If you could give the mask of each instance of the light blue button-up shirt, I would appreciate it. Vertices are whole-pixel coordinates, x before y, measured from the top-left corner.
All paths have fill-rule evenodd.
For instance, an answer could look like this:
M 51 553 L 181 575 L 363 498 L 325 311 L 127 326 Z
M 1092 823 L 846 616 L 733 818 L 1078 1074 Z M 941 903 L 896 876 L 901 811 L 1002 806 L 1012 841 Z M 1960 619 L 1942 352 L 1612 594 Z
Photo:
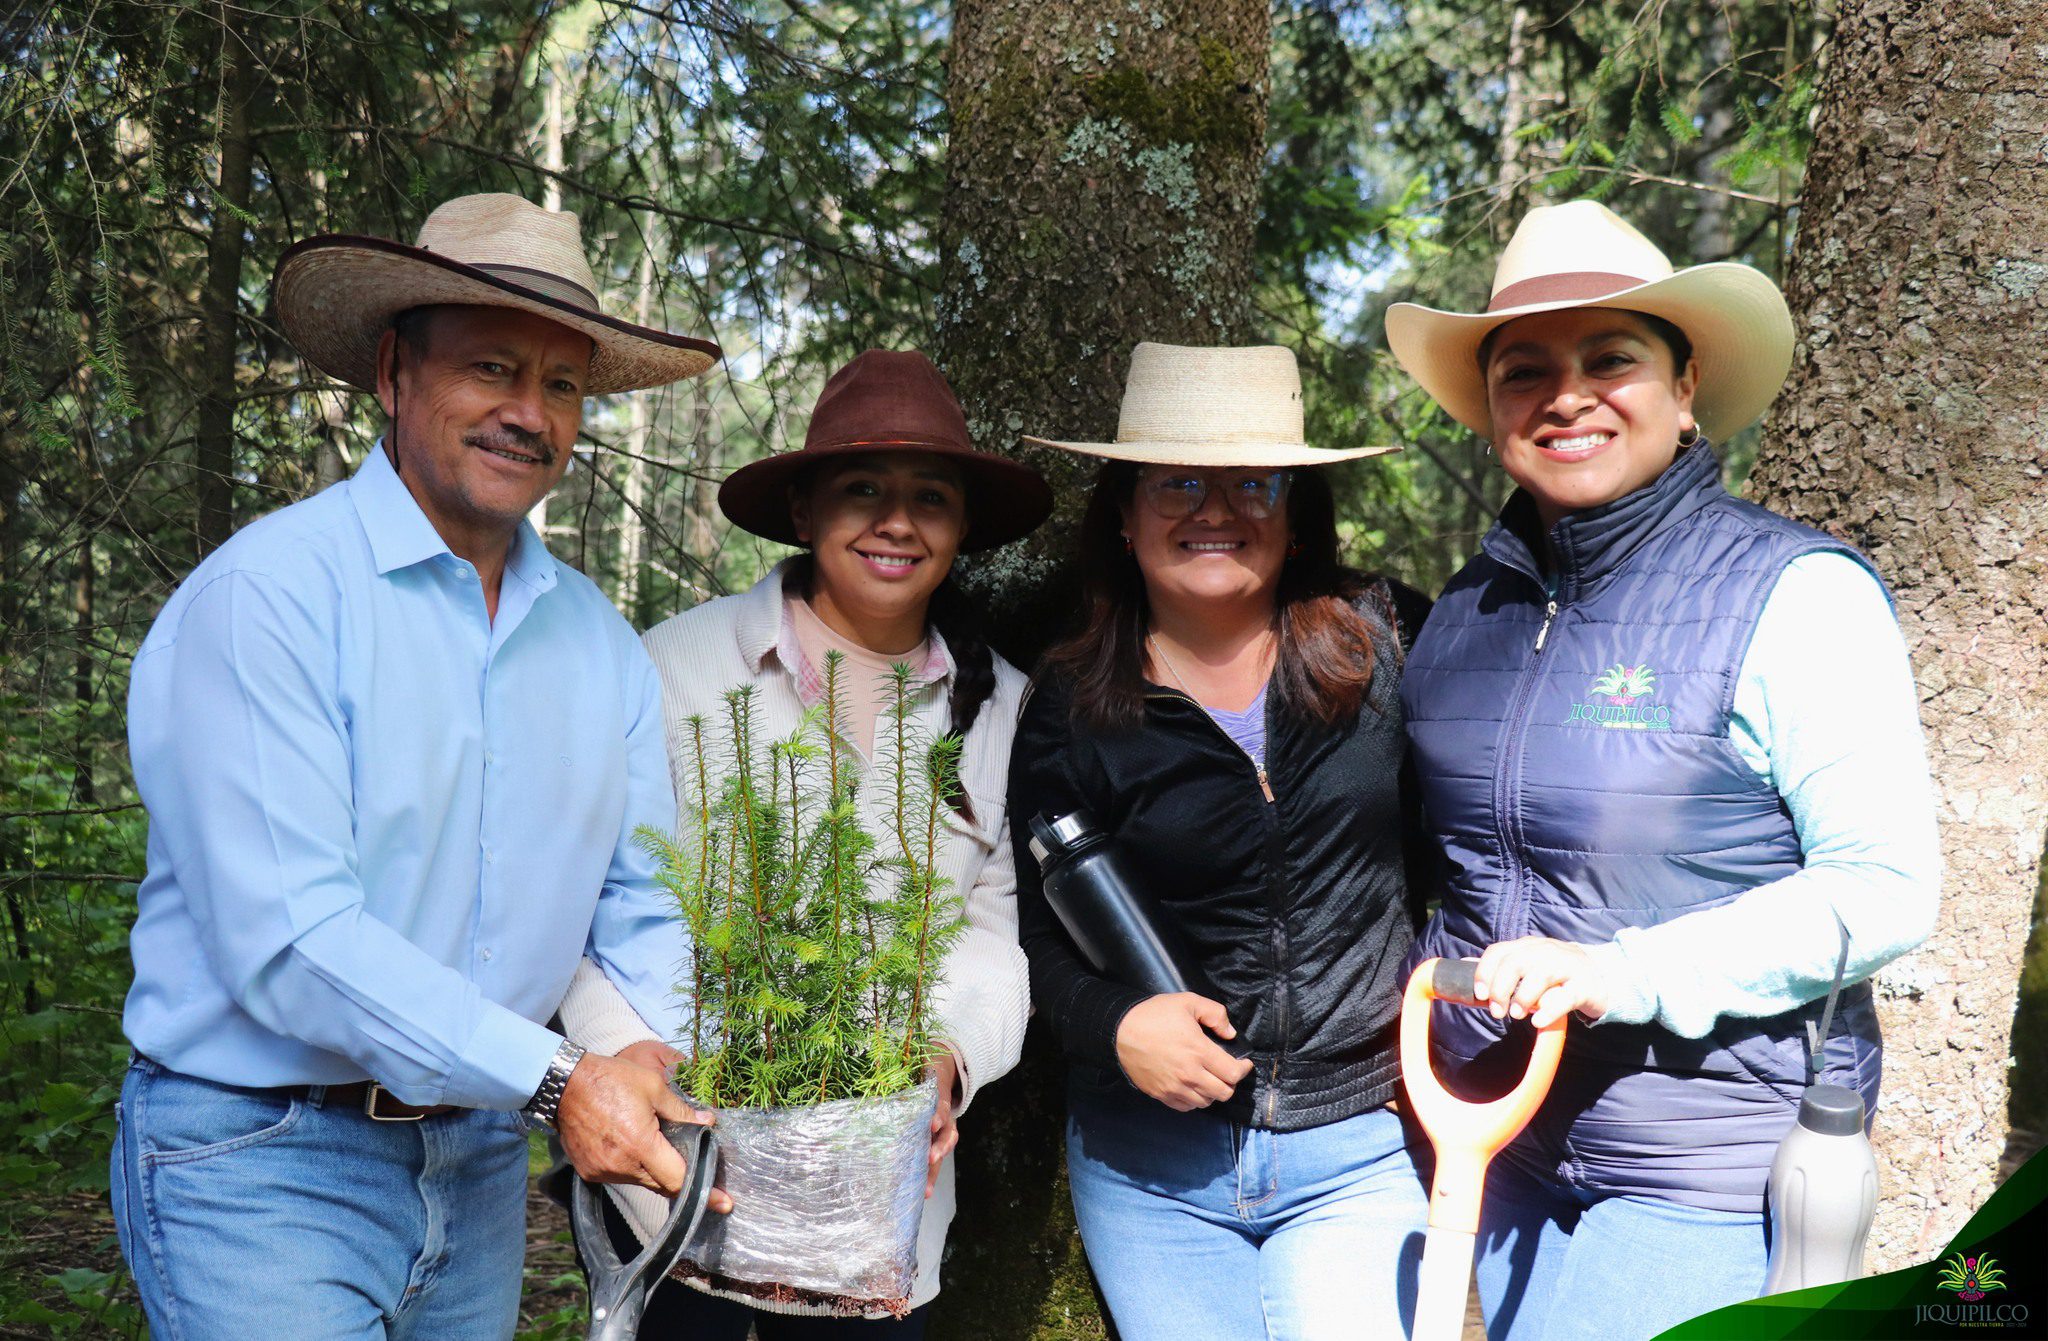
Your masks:
M 406 1102 L 517 1109 L 531 1098 L 560 1039 L 546 1027 L 583 953 L 591 954 L 657 1031 L 677 1034 L 679 930 L 633 831 L 642 823 L 670 829 L 675 816 L 657 679 L 636 635 L 587 577 L 558 566 L 524 523 L 509 555 L 494 621 L 475 568 L 449 551 L 379 447 L 351 479 L 248 526 L 195 569 L 160 613 L 134 662 L 129 701 L 133 770 L 150 818 L 147 865 L 130 945 L 137 975 L 126 1002 L 125 1031 L 137 1050 L 180 1072 L 245 1087 L 344 1083 L 374 1077 Z

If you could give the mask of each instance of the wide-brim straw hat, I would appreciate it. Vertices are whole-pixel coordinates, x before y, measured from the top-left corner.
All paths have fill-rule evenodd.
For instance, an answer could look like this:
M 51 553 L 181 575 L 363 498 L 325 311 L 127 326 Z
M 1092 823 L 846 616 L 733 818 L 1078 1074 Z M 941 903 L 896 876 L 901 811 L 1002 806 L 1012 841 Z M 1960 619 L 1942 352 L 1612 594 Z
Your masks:
M 954 462 L 966 484 L 967 529 L 959 547 L 964 551 L 986 550 L 1022 537 L 1043 522 L 1053 507 L 1052 491 L 1042 476 L 1028 465 L 972 446 L 964 414 L 943 375 L 922 352 L 870 350 L 856 357 L 830 377 L 816 403 L 802 448 L 752 462 L 732 472 L 721 485 L 717 501 L 727 518 L 751 533 L 785 544 L 800 545 L 791 519 L 789 489 L 805 472 L 844 457 L 890 452 L 932 453 Z
M 1057 440 L 1026 436 L 1023 441 L 1093 456 L 1133 462 L 1198 467 L 1264 466 L 1279 467 L 1318 466 L 1397 451 L 1395 446 L 1332 449 L 1307 446 L 1301 381 L 1294 354 L 1286 347 L 1187 347 L 1144 341 L 1133 349 L 1114 443 Z
M 594 395 L 648 388 L 699 375 L 722 357 L 716 343 L 635 324 L 603 314 L 575 213 L 545 209 L 516 195 L 488 192 L 451 199 L 431 211 L 413 245 L 353 234 L 322 234 L 292 245 L 280 259 L 273 279 L 276 307 L 285 333 L 306 360 L 332 377 L 368 392 L 377 388 L 376 354 L 381 336 L 404 310 L 431 305 L 479 305 L 529 311 L 587 335 L 594 344 L 585 394 Z
M 1691 342 L 1700 372 L 1692 412 L 1707 436 L 1721 441 L 1759 418 L 1781 388 L 1790 369 L 1795 334 L 1785 300 L 1773 281 L 1750 266 L 1722 261 L 1675 270 L 1663 252 L 1627 222 L 1596 201 L 1580 201 L 1529 210 L 1499 259 L 1486 311 L 1460 314 L 1411 303 L 1395 303 L 1385 317 L 1388 342 L 1397 360 L 1448 414 L 1483 437 L 1492 437 L 1483 370 L 1477 352 L 1491 331 L 1521 316 L 1580 307 L 1627 310 L 1657 316 L 1679 327 Z

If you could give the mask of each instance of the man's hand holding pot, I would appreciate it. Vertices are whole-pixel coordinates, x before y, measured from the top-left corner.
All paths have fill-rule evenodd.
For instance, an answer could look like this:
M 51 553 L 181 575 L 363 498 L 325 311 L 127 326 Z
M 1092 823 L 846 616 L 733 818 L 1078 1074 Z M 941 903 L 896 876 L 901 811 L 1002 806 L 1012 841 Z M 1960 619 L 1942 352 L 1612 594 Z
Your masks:
M 589 1182 L 639 1185 L 672 1198 L 680 1192 L 686 1173 L 685 1162 L 661 1131 L 659 1121 L 713 1123 L 716 1114 L 696 1112 L 670 1088 L 663 1074 L 646 1065 L 592 1053 L 580 1058 L 564 1089 L 557 1124 L 563 1148 L 580 1176 Z M 711 1192 L 708 1207 L 719 1214 L 731 1211 L 732 1201 L 722 1189 Z

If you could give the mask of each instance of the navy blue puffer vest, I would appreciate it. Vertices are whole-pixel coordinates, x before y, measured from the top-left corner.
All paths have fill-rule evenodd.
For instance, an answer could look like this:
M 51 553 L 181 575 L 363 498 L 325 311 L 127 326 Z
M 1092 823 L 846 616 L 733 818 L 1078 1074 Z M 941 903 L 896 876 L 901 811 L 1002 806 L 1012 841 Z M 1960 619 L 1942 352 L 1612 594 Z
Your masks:
M 1415 956 L 1475 956 L 1488 944 L 1531 934 L 1588 944 L 1720 904 L 1802 867 L 1798 836 L 1781 796 L 1735 750 L 1728 737 L 1738 675 L 1765 600 L 1785 566 L 1804 553 L 1848 550 L 1839 542 L 1725 493 L 1713 454 L 1704 443 L 1687 451 L 1653 484 L 1611 504 L 1568 516 L 1550 531 L 1556 586 L 1553 597 L 1528 544 L 1538 529 L 1531 500 L 1519 493 L 1435 607 L 1404 669 L 1403 699 L 1429 826 L 1445 857 L 1447 886 Z M 1599 1194 L 1652 1196 L 1718 1210 L 1758 1211 L 1773 1151 L 1794 1120 L 1804 1070 L 1805 1022 L 1821 1015 L 1819 1004 L 1765 1020 L 1723 1017 L 1706 1038 L 1689 1040 L 1656 1025 L 1573 1025 L 1552 1094 L 1508 1155 L 1535 1172 Z M 1518 1077 L 1528 1050 L 1527 1025 L 1504 1026 L 1482 1010 L 1439 1006 L 1432 1022 L 1440 1074 L 1470 1097 L 1491 1097 Z M 1880 1056 L 1879 1032 L 1867 984 L 1845 990 L 1826 1049 L 1826 1079 L 1859 1088 L 1874 1111 Z

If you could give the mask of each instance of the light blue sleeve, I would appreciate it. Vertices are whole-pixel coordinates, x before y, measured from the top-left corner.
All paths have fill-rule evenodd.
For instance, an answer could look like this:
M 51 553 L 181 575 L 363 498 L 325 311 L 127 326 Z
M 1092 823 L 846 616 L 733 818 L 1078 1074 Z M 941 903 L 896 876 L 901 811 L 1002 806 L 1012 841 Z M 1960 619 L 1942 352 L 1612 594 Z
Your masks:
M 138 785 L 170 854 L 214 973 L 239 1006 L 268 1030 L 350 1058 L 408 1103 L 517 1109 L 531 1097 L 559 1040 L 551 1031 L 486 998 L 475 984 L 366 911 L 359 873 L 345 711 L 339 700 L 331 620 L 281 583 L 262 575 L 235 571 L 215 580 L 191 601 L 179 626 L 167 698 L 178 710 L 150 757 L 135 760 Z
M 689 959 L 687 930 L 658 876 L 658 865 L 635 837 L 642 825 L 668 835 L 676 829 L 677 811 L 667 750 L 665 720 L 657 674 L 643 646 L 621 622 L 621 631 L 630 646 L 624 653 L 628 668 L 625 695 L 631 709 L 626 748 L 628 779 L 626 812 L 612 860 L 593 918 L 587 951 L 650 1028 L 669 1041 L 685 1033 L 688 1004 L 677 992 Z
M 1933 796 L 1912 675 L 1902 634 L 1880 585 L 1860 563 L 1840 553 L 1817 553 L 1790 563 L 1766 602 L 1737 684 L 1730 738 L 1737 751 L 1784 797 L 1804 854 L 1804 869 L 1725 904 L 1651 927 L 1624 930 L 1594 953 L 1619 989 L 1606 1018 L 1618 1022 L 1655 1021 L 1686 1037 L 1702 1037 L 1723 1015 L 1756 1018 L 1779 1014 L 1827 994 L 1842 941 L 1836 917 L 1849 930 L 1848 982 L 1859 981 L 1923 941 L 1935 924 L 1941 868 Z

